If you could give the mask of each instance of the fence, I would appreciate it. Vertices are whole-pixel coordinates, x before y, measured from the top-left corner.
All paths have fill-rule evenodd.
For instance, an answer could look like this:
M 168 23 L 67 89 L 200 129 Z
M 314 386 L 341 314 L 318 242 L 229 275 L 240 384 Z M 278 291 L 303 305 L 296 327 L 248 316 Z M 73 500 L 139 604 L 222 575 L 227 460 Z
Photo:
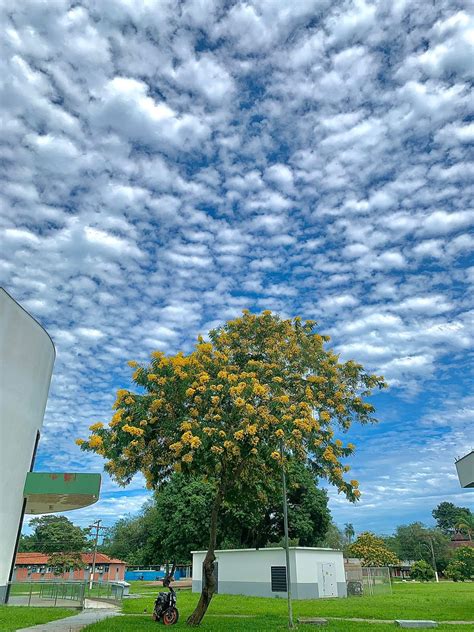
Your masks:
M 87 600 L 115 603 L 121 602 L 124 592 L 124 587 L 121 583 L 109 582 L 93 582 L 91 588 L 87 582 L 69 581 L 51 581 L 10 582 L 8 603 L 12 605 L 19 605 L 41 607 L 56 607 L 83 608 Z
M 360 567 L 346 570 L 346 579 L 348 596 L 367 596 L 392 594 L 392 588 L 390 574 L 390 569 L 387 567 Z

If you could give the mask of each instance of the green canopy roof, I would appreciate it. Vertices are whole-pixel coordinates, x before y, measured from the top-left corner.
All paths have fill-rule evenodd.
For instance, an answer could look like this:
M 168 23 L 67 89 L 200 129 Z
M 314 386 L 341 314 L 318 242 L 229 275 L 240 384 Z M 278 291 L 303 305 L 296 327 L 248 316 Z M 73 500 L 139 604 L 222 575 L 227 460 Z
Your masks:
M 66 511 L 81 508 L 95 503 L 99 498 L 101 475 L 89 473 L 48 473 L 28 472 L 24 488 L 24 495 L 26 499 L 25 514 L 42 514 Z

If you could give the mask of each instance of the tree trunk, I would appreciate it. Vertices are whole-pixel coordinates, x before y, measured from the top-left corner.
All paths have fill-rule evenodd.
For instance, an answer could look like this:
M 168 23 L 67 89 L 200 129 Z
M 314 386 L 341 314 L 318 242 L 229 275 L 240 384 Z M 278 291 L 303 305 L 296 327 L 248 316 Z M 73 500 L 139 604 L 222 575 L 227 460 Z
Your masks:
M 224 494 L 224 487 L 222 483 L 218 490 L 212 509 L 210 522 L 209 545 L 203 564 L 202 571 L 202 592 L 196 608 L 187 620 L 187 624 L 191 626 L 198 626 L 201 622 L 215 593 L 216 585 L 214 574 L 215 549 L 216 545 L 217 527 L 218 517 Z

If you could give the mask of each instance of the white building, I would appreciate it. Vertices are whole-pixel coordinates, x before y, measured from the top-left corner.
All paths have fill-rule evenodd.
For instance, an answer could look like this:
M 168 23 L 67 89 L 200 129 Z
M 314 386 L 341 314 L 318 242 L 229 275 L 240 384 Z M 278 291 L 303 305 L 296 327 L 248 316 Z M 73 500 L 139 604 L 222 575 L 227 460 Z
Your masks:
M 16 539 L 22 516 L 24 500 L 23 492 L 27 473 L 31 470 L 43 420 L 55 356 L 55 350 L 51 339 L 44 329 L 0 287 L 0 486 L 0 604 L 5 600 L 7 586 L 13 562 Z
M 24 514 L 41 514 L 72 509 L 89 505 L 98 500 L 100 487 L 100 475 L 83 473 L 37 473 L 32 471 L 40 435 L 55 357 L 54 345 L 48 334 L 7 292 L 0 288 L 0 604 L 8 599 L 8 586 L 13 574 L 16 545 Z
M 215 574 L 217 581 L 217 592 L 224 594 L 236 594 L 267 597 L 287 597 L 285 552 L 283 548 L 216 550 Z M 347 597 L 343 555 L 342 551 L 325 548 L 299 547 L 290 547 L 290 570 L 292 597 L 296 599 L 310 599 L 326 597 Z M 193 592 L 200 592 L 202 588 L 202 566 L 206 551 L 193 551 L 193 564 L 192 587 Z

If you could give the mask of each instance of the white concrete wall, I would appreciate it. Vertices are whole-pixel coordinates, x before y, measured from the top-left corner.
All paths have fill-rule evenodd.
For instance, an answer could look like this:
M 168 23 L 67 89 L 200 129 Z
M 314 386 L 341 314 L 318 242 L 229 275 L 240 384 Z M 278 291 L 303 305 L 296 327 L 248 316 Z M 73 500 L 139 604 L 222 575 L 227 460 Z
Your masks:
M 23 503 L 23 491 L 26 475 L 30 468 L 37 432 L 42 426 L 55 355 L 54 345 L 44 329 L 0 287 L 0 488 L 0 603 L 2 602 L 10 570 Z
M 295 550 L 296 556 L 296 581 L 299 583 L 311 583 L 319 581 L 317 572 L 318 564 L 323 563 L 333 563 L 335 566 L 337 582 L 345 582 L 344 560 L 342 551 L 319 549 L 309 549 L 299 548 Z

